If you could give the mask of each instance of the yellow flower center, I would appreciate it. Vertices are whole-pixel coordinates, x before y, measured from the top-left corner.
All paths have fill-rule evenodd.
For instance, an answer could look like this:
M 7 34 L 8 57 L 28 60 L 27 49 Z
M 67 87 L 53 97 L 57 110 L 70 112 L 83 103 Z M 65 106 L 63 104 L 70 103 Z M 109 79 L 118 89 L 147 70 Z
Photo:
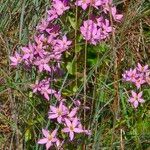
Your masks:
M 72 132 L 74 129 L 74 128 L 71 124 L 70 129 Z

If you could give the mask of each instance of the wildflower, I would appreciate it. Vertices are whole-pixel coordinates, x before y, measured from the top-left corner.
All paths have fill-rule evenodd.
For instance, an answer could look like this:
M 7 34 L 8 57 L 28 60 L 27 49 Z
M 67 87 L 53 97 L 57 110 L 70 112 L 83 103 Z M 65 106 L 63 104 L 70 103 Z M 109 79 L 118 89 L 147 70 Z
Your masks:
M 138 90 L 141 86 L 141 85 L 145 83 L 146 82 L 144 78 L 142 77 L 138 77 L 138 78 L 133 80 L 133 81 L 135 84 Z
M 44 86 L 46 87 L 41 87 L 40 93 L 43 95 L 44 95 L 44 96 L 48 101 L 49 99 L 49 94 L 54 94 L 56 91 L 52 89 L 48 88 L 50 87 Z
M 128 81 L 135 82 L 135 81 L 138 77 L 137 70 L 135 69 L 130 69 L 130 70 L 125 72 L 125 74 L 123 74 L 123 77 L 125 81 Z
M 122 14 L 117 14 L 117 11 L 115 6 L 111 8 L 111 12 L 113 17 L 115 21 L 119 21 L 118 22 L 122 20 L 123 16 Z
M 65 11 L 69 9 L 69 6 L 65 6 L 63 2 L 59 0 L 53 0 L 53 5 L 52 3 L 53 8 L 57 11 L 56 12 L 59 16 L 63 14 L 64 12 Z
M 44 129 L 42 129 L 42 132 L 44 136 L 44 138 L 40 139 L 38 142 L 38 144 L 46 144 L 46 150 L 47 150 L 52 146 L 53 146 L 55 142 L 58 146 L 59 144 L 59 140 L 56 138 L 57 130 L 56 128 L 52 133 L 49 133 L 49 131 Z
M 20 54 L 16 52 L 15 51 L 15 55 L 14 56 L 10 56 L 11 64 L 9 65 L 15 66 L 15 67 L 22 62 L 22 59 Z
M 84 131 L 82 129 L 78 127 L 79 123 L 77 118 L 74 118 L 74 120 L 72 122 L 66 118 L 65 117 L 65 122 L 67 127 L 66 127 L 63 129 L 62 130 L 63 132 L 68 133 L 69 133 L 70 140 L 72 141 L 74 137 L 74 133 L 81 133 Z
M 34 48 L 30 42 L 28 46 L 29 47 L 22 47 L 22 50 L 24 54 L 23 57 L 23 59 L 28 61 L 32 62 L 32 61 L 34 57 Z
M 40 85 L 38 80 L 36 80 L 35 84 L 31 84 L 31 87 L 33 91 L 33 93 L 38 93 L 36 92 L 41 90 L 41 85 Z
M 69 48 L 68 46 L 71 45 L 72 42 L 71 41 L 67 41 L 67 37 L 64 35 L 62 38 L 62 40 L 57 40 L 57 44 L 59 44 L 60 49 L 64 51 L 65 50 Z
M 39 71 L 42 72 L 44 70 L 50 72 L 51 72 L 51 69 L 49 65 L 48 64 L 48 63 L 50 59 L 48 57 L 46 58 L 40 59 L 40 58 L 33 63 L 37 66 L 38 66 Z
M 90 4 L 90 0 L 78 0 L 74 3 L 76 4 L 74 5 L 81 6 L 83 10 L 86 10 L 89 4 Z
M 71 121 L 72 119 L 76 114 L 78 110 L 78 107 L 73 108 L 70 112 L 71 113 L 68 113 L 67 117 L 68 116 Z
M 142 97 L 143 92 L 142 94 L 142 92 L 138 93 L 137 93 L 133 91 L 131 91 L 132 97 L 130 97 L 128 101 L 132 104 L 134 108 L 137 108 L 139 104 L 140 103 L 144 103 L 145 102 L 143 98 Z
M 47 17 L 47 21 L 52 21 L 57 18 L 58 18 L 58 15 L 55 9 L 51 9 L 47 11 L 48 16 Z
M 45 31 L 48 26 L 49 22 L 45 19 L 42 19 L 42 20 L 39 25 L 38 25 L 36 29 L 40 31 L 41 32 Z
M 50 106 L 49 116 L 48 117 L 49 119 L 53 119 L 57 118 L 58 123 L 62 123 L 62 122 L 64 118 L 63 117 L 68 113 L 68 109 L 67 108 L 63 103 L 64 102 L 60 102 L 59 107 Z
M 150 72 L 149 70 L 146 74 L 146 81 L 148 84 L 149 86 L 150 84 Z
M 138 62 L 137 70 L 142 73 L 148 72 L 149 70 L 148 69 L 148 65 L 143 66 L 139 63 Z

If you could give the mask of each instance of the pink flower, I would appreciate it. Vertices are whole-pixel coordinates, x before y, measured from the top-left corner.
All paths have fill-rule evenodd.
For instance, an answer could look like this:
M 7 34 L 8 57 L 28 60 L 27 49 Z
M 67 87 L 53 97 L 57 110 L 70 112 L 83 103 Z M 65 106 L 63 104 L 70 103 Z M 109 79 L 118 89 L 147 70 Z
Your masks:
M 135 69 L 130 69 L 130 70 L 125 72 L 125 74 L 123 74 L 123 77 L 125 81 L 128 81 L 135 82 L 138 77 L 137 70 Z
M 46 87 L 41 87 L 40 93 L 43 95 L 44 95 L 44 96 L 48 101 L 49 99 L 49 93 L 50 95 L 55 93 L 56 91 L 52 89 L 48 88 L 50 87 L 44 86 Z
M 51 9 L 47 11 L 48 16 L 47 17 L 47 21 L 51 21 L 59 17 L 58 16 L 58 15 L 55 9 Z
M 117 11 L 115 6 L 111 8 L 110 7 L 112 15 L 115 21 L 121 21 L 123 17 L 123 15 L 121 14 L 117 14 Z
M 131 99 L 127 100 L 132 104 L 134 108 L 137 108 L 139 104 L 140 103 L 144 103 L 145 102 L 143 98 L 142 97 L 142 92 L 138 93 L 137 93 L 133 91 L 131 91 L 132 95 L 133 96 L 129 98 Z
M 45 31 L 48 26 L 49 22 L 45 19 L 42 19 L 42 20 L 38 26 L 37 25 L 37 30 L 41 31 L 41 32 Z
M 142 76 L 138 78 L 133 80 L 133 81 L 135 84 L 138 90 L 141 86 L 141 85 L 145 83 L 146 82 L 144 78 Z
M 65 115 L 68 113 L 68 109 L 67 108 L 63 103 L 64 102 L 60 102 L 59 107 L 50 106 L 49 116 L 48 117 L 49 119 L 53 119 L 57 118 L 58 123 L 62 123 L 63 120 Z
M 72 141 L 74 137 L 74 133 L 82 133 L 83 131 L 83 129 L 78 127 L 79 123 L 78 119 L 76 118 L 74 118 L 74 120 L 72 122 L 66 118 L 65 117 L 65 122 L 67 127 L 61 130 L 64 131 L 62 132 L 69 133 L 70 140 Z
M 65 11 L 69 9 L 69 6 L 65 6 L 63 2 L 59 0 L 53 0 L 53 4 L 52 5 L 54 9 L 55 9 L 57 14 L 60 15 L 62 15 L 64 12 Z
M 34 57 L 34 49 L 32 45 L 31 44 L 30 42 L 28 46 L 29 47 L 22 47 L 22 50 L 24 54 L 23 57 L 23 59 L 28 61 L 31 62 L 32 62 L 32 61 Z
M 51 72 L 51 69 L 49 65 L 48 64 L 50 59 L 48 57 L 46 58 L 42 58 L 44 59 L 39 58 L 39 60 L 37 60 L 33 63 L 37 66 L 38 66 L 39 71 L 42 72 L 44 70 L 50 72 Z
M 146 74 L 146 79 L 145 79 L 148 85 L 150 85 L 150 72 L 149 70 Z
M 70 46 L 72 42 L 71 41 L 67 41 L 67 37 L 64 35 L 62 38 L 62 40 L 57 40 L 57 44 L 59 44 L 59 48 L 64 51 L 65 50 L 69 48 L 69 44 Z
M 74 108 L 69 112 L 71 113 L 68 113 L 67 117 L 68 116 L 71 121 L 73 117 L 75 117 L 76 114 L 78 110 L 78 107 L 76 107 Z
M 74 3 L 76 4 L 74 5 L 81 6 L 83 10 L 86 10 L 89 4 L 90 4 L 90 0 L 78 0 Z
M 16 52 L 15 51 L 15 55 L 14 56 L 10 56 L 11 64 L 9 65 L 15 66 L 15 67 L 22 62 L 22 59 L 20 54 Z
M 38 80 L 36 80 L 35 84 L 31 84 L 31 88 L 33 89 L 33 93 L 37 93 L 36 92 L 41 90 L 41 85 L 40 85 Z
M 40 139 L 38 142 L 38 144 L 46 144 L 46 150 L 47 150 L 52 146 L 53 146 L 55 142 L 58 147 L 59 143 L 59 140 L 56 138 L 57 130 L 56 128 L 52 133 L 49 133 L 49 131 L 44 129 L 42 129 L 42 132 L 44 136 L 44 138 Z
M 142 73 L 148 72 L 149 70 L 148 69 L 148 65 L 143 66 L 139 63 L 138 62 L 137 70 Z

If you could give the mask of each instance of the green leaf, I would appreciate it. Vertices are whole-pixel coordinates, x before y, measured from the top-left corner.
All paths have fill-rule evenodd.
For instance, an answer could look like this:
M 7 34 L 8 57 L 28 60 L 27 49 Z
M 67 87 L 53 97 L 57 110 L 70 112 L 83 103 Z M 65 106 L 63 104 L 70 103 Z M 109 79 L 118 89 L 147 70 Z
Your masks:
M 30 131 L 30 129 L 27 129 L 25 133 L 25 140 L 27 143 L 30 139 L 31 141 L 32 135 Z
M 76 30 L 76 23 L 74 18 L 68 17 L 70 23 L 74 30 L 75 28 Z
M 75 67 L 73 62 L 68 62 L 66 67 L 68 72 L 68 73 L 73 75 L 75 72 Z

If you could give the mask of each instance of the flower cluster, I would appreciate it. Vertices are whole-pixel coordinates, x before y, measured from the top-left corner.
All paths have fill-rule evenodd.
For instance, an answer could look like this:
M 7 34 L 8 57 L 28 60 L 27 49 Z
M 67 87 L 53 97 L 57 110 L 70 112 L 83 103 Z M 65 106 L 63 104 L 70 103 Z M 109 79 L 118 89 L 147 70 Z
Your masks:
M 51 105 L 48 113 L 48 117 L 49 119 L 54 121 L 58 124 L 63 125 L 63 130 L 62 128 L 61 132 L 66 133 L 68 133 L 71 141 L 74 139 L 75 133 L 79 134 L 80 133 L 89 135 L 91 134 L 89 130 L 85 130 L 82 125 L 80 120 L 77 116 L 77 113 L 79 109 L 79 105 L 77 108 L 77 104 L 74 108 L 70 109 L 65 105 L 65 102 L 63 98 L 58 104 L 57 106 L 53 106 Z M 44 137 L 38 141 L 38 144 L 46 144 L 46 149 L 48 150 L 51 146 L 56 145 L 54 146 L 60 147 L 61 144 L 62 146 L 63 141 L 61 142 L 59 138 L 56 137 L 57 133 L 58 133 L 58 129 L 56 129 L 51 132 L 45 129 L 42 130 Z
M 83 24 L 80 28 L 81 33 L 84 39 L 90 43 L 95 45 L 101 41 L 109 37 L 109 33 L 111 33 L 113 29 L 116 30 L 110 24 L 110 23 L 109 19 L 102 17 L 104 16 L 108 16 L 109 18 L 110 14 L 114 20 L 115 21 L 121 21 L 121 20 L 123 16 L 122 14 L 117 14 L 117 10 L 115 6 L 113 5 L 111 0 L 92 0 L 94 1 L 88 0 L 80 0 L 75 3 L 77 6 L 81 6 L 84 11 L 88 6 L 92 6 L 96 8 L 97 9 L 101 10 L 101 14 L 102 13 L 106 14 L 101 16 L 96 17 L 93 19 L 89 19 L 83 22 Z
M 65 51 L 68 51 L 71 46 L 72 41 L 68 40 L 67 36 L 63 32 L 58 24 L 59 17 L 63 15 L 66 11 L 70 9 L 69 4 L 67 0 L 53 0 L 52 3 L 51 8 L 47 10 L 46 16 L 39 23 L 36 28 L 36 32 L 33 39 L 27 45 L 22 47 L 19 53 L 17 52 L 12 56 L 10 56 L 11 64 L 14 67 L 21 65 L 25 68 L 30 69 L 34 68 L 38 75 L 38 80 L 36 80 L 34 84 L 30 84 L 34 94 L 35 93 L 39 94 L 48 101 L 52 98 L 55 99 L 56 105 L 54 106 L 50 105 L 50 109 L 48 113 L 48 119 L 52 120 L 57 127 L 55 130 L 49 132 L 47 129 L 41 129 L 44 137 L 38 141 L 38 144 L 45 144 L 47 150 L 52 146 L 60 147 L 63 142 L 59 139 L 64 139 L 64 136 L 61 136 L 61 132 L 69 134 L 71 142 L 74 139 L 75 133 L 80 133 L 89 135 L 90 131 L 85 129 L 81 123 L 81 121 L 78 116 L 79 110 L 81 103 L 79 100 L 73 100 L 73 107 L 66 103 L 66 99 L 64 99 L 59 90 L 54 88 L 52 82 L 58 82 L 54 77 L 56 73 L 57 75 L 61 68 L 62 56 Z M 110 26 L 110 22 L 108 18 L 110 13 L 114 21 L 119 21 L 123 18 L 122 14 L 118 14 L 115 6 L 113 5 L 111 0 L 96 0 L 92 1 L 88 0 L 79 0 L 74 4 L 77 6 L 81 6 L 84 10 L 88 8 L 86 7 L 92 6 L 98 10 L 102 10 L 102 14 L 101 17 L 95 17 L 91 19 L 85 20 L 80 28 L 81 33 L 84 39 L 90 43 L 95 45 L 99 42 L 109 37 L 109 33 L 115 28 Z M 86 109 L 88 107 L 84 106 Z M 58 137 L 58 133 L 60 134 Z
M 90 19 L 83 22 L 83 26 L 80 27 L 80 29 L 84 39 L 88 41 L 90 43 L 95 45 L 102 40 L 107 38 L 108 36 L 109 38 L 109 33 L 112 32 L 112 28 L 109 23 L 109 20 L 107 19 L 102 18 L 104 17 L 99 17 L 99 19 L 98 17 L 94 23 L 94 21 Z
M 138 91 L 139 90 L 143 84 L 149 84 L 149 79 L 148 81 L 150 74 L 149 66 L 147 65 L 143 66 L 139 63 L 138 63 L 136 68 L 127 70 L 122 76 L 123 76 L 123 80 L 129 82 L 133 83 L 136 87 Z M 131 91 L 132 97 L 129 98 L 129 102 L 135 107 L 133 108 L 137 108 L 139 104 L 140 103 L 144 103 L 144 101 L 142 97 L 142 92 L 143 94 L 142 90 L 140 93 L 136 93 L 135 91 Z
M 59 26 L 55 22 L 58 17 L 62 15 L 65 11 L 69 9 L 69 7 L 65 1 L 53 0 L 52 6 L 50 10 L 48 10 L 45 18 L 41 20 L 41 22 L 37 25 L 36 32 L 33 39 L 27 46 L 21 47 L 20 53 L 16 52 L 13 56 L 10 56 L 11 64 L 14 67 L 21 65 L 28 69 L 35 68 L 39 75 L 40 80 L 36 80 L 34 84 L 30 84 L 34 94 L 35 93 L 39 94 L 48 101 L 53 97 L 56 101 L 56 106 L 50 105 L 50 109 L 48 113 L 48 118 L 51 120 L 57 121 L 57 129 L 50 132 L 46 129 L 42 129 L 42 134 L 43 132 L 44 137 L 38 141 L 38 144 L 45 144 L 47 150 L 52 146 L 60 147 L 62 143 L 59 138 L 57 138 L 58 132 L 60 135 L 59 128 L 62 131 L 60 132 L 69 133 L 70 140 L 74 139 L 74 133 L 90 134 L 90 131 L 84 129 L 82 125 L 80 120 L 77 115 L 81 102 L 78 100 L 74 102 L 74 108 L 69 108 L 65 102 L 65 99 L 62 97 L 60 92 L 52 87 L 52 82 L 58 82 L 52 75 L 56 73 L 61 68 L 62 54 L 70 48 L 72 42 L 66 38 L 68 37 L 62 33 Z M 62 127 L 63 124 L 63 129 Z

